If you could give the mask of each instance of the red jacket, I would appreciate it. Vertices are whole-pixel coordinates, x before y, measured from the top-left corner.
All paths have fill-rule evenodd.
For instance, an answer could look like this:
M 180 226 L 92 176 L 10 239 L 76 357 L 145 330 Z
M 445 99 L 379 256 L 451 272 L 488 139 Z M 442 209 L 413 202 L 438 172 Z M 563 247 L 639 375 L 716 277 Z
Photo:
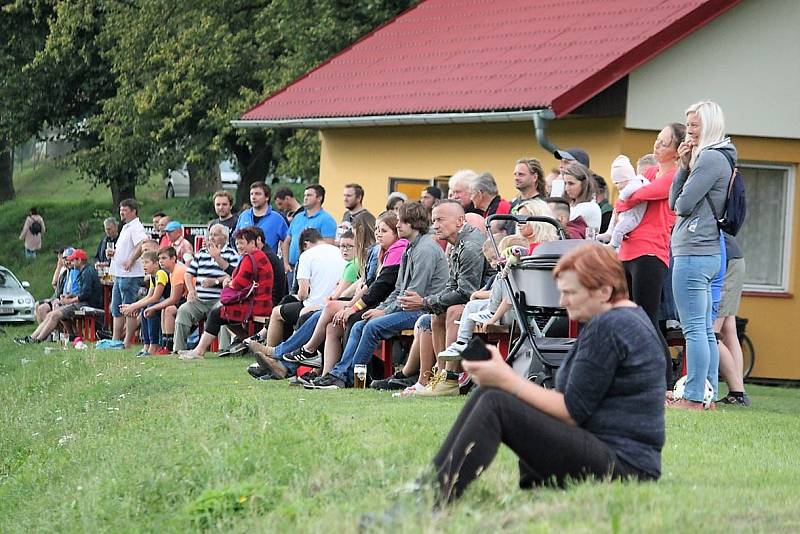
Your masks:
M 249 288 L 254 279 L 257 284 L 252 300 L 252 314 L 249 314 L 251 308 L 251 302 L 245 302 L 222 306 L 220 317 L 233 322 L 241 322 L 249 320 L 251 316 L 262 316 L 269 317 L 272 311 L 273 305 L 272 298 L 273 272 L 271 264 L 266 254 L 260 250 L 256 250 L 248 255 L 242 256 L 237 267 L 232 276 L 231 286 L 237 289 Z
M 651 167 L 645 170 L 644 175 L 651 183 L 634 192 L 632 196 L 626 201 L 618 200 L 614 208 L 619 212 L 628 210 L 642 201 L 648 201 L 648 206 L 640 223 L 622 242 L 619 252 L 620 261 L 629 261 L 645 255 L 653 255 L 669 266 L 670 236 L 676 217 L 673 211 L 668 206 L 669 191 L 677 168 L 656 179 L 658 167 Z

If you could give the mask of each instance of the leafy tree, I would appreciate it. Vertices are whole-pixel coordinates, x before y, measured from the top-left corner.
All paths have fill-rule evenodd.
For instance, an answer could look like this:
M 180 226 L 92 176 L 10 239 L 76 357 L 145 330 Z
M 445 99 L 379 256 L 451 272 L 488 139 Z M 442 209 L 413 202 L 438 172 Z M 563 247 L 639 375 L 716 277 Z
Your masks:
M 152 173 L 188 160 L 193 195 L 219 187 L 216 164 L 221 156 L 236 155 L 242 175 L 238 202 L 245 200 L 250 184 L 276 171 L 296 175 L 318 173 L 318 138 L 314 133 L 279 130 L 233 130 L 229 121 L 408 5 L 408 0 L 225 0 L 188 0 L 182 3 L 165 0 L 19 0 L 14 4 L 29 16 L 28 26 L 38 21 L 44 43 L 33 56 L 16 59 L 24 68 L 24 83 L 18 83 L 31 98 L 18 107 L 38 127 L 46 123 L 63 131 L 77 148 L 71 159 L 85 177 L 110 185 L 115 203 L 128 196 L 134 196 L 136 183 Z M 10 94 L 9 101 L 21 98 Z
M 15 2 L 0 5 L 0 57 L 0 201 L 13 199 L 15 195 L 13 181 L 12 147 L 29 138 L 37 132 L 41 124 L 41 117 L 28 112 L 35 96 L 29 89 L 29 78 L 24 68 L 44 45 L 47 29 L 46 18 L 49 12 L 46 4 Z

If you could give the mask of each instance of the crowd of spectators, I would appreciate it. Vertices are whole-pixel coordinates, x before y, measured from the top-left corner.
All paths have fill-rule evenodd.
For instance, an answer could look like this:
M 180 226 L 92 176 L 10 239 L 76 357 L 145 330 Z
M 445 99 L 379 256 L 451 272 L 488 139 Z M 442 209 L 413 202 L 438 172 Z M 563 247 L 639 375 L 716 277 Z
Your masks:
M 104 220 L 104 235 L 91 262 L 84 250 L 64 250 L 54 274 L 54 297 L 38 303 L 38 328 L 20 343 L 40 343 L 83 306 L 100 307 L 101 289 L 95 265 L 112 275 L 113 341 L 127 348 L 142 342 L 139 357 L 176 355 L 185 360 L 202 359 L 216 342 L 222 356 L 251 353 L 256 361 L 246 370 L 258 380 L 282 380 L 311 389 L 343 389 L 354 385 L 354 367 L 369 364 L 380 341 L 413 329 L 414 335 L 405 365 L 388 379 L 371 381 L 374 389 L 397 389 L 400 397 L 450 397 L 466 390 L 470 375 L 501 392 L 483 391 L 471 399 L 434 462 L 447 499 L 458 495 L 477 474 L 468 472 L 472 465 L 486 466 L 501 440 L 522 448 L 526 433 L 545 428 L 542 442 L 520 454 L 523 483 L 540 482 L 551 475 L 561 480 L 586 466 L 569 454 L 550 470 L 539 469 L 541 450 L 560 446 L 575 447 L 584 435 L 565 433 L 561 425 L 597 426 L 582 431 L 605 432 L 604 407 L 593 414 L 579 391 L 586 387 L 601 408 L 622 377 L 650 393 L 659 390 L 658 407 L 649 395 L 645 404 L 653 417 L 663 419 L 663 406 L 702 410 L 707 381 L 716 397 L 719 368 L 730 388 L 722 402 L 748 406 L 741 377 L 741 356 L 733 322 L 741 293 L 743 257 L 732 235 L 721 235 L 714 213 L 722 211 L 737 152 L 724 133 L 723 113 L 713 102 L 701 102 L 686 110 L 686 124 L 667 124 L 655 139 L 652 154 L 638 155 L 636 170 L 627 154 L 617 156 L 608 172 L 618 197 L 612 205 L 606 180 L 591 169 L 589 153 L 579 147 L 554 152 L 559 167 L 547 173 L 539 159 L 524 157 L 508 164 L 518 196 L 505 200 L 492 173 L 460 169 L 449 178 L 447 199 L 435 185 L 423 189 L 418 202 L 397 191 L 388 196 L 386 210 L 376 218 L 363 205 L 365 191 L 358 183 L 346 184 L 342 194 L 344 212 L 338 222 L 324 207 L 327 191 L 316 183 L 305 188 L 301 205 L 287 187 L 273 193 L 264 181 L 249 185 L 249 207 L 235 214 L 231 194 L 221 191 L 213 196 L 216 218 L 210 222 L 204 245 L 195 252 L 180 222 L 161 212 L 153 217 L 154 235 L 146 234 L 135 199 L 120 202 L 120 225 L 112 218 Z M 558 239 L 558 228 L 569 238 L 591 241 L 590 252 L 577 253 L 556 269 L 562 300 L 572 319 L 585 323 L 579 346 L 556 381 L 557 399 L 510 379 L 509 370 L 461 360 L 475 325 L 514 323 L 503 264 L 512 256 L 530 256 L 541 243 Z M 627 426 L 623 440 L 592 448 L 596 462 L 584 474 L 656 478 L 664 428 L 651 430 L 644 454 Z M 686 340 L 688 374 L 682 398 L 670 398 L 674 367 L 664 339 L 666 321 L 679 320 Z M 619 353 L 604 375 L 588 376 L 582 354 L 590 359 L 611 342 Z M 495 215 L 549 217 L 554 223 L 502 220 L 486 225 L 486 218 Z M 518 412 L 520 398 L 539 415 L 517 414 L 533 427 L 518 426 L 508 414 Z M 500 433 L 489 438 L 475 418 L 496 418 Z M 613 338 L 622 321 L 633 330 L 628 338 Z M 257 317 L 266 324 L 256 333 L 247 330 Z M 38 217 L 32 210 L 24 234 Z M 633 377 L 637 365 L 648 372 Z M 677 318 L 661 311 L 676 308 Z

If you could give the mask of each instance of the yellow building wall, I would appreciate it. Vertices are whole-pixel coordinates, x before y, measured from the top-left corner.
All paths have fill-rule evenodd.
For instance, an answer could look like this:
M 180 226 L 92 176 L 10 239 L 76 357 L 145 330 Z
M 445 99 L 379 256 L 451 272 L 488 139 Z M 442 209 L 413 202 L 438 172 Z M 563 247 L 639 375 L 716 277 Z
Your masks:
M 382 212 L 389 192 L 389 177 L 423 178 L 452 175 L 457 169 L 470 168 L 478 172 L 488 171 L 494 175 L 503 198 L 513 198 L 516 194 L 513 181 L 514 162 L 520 157 L 537 157 L 547 172 L 559 162 L 537 144 L 531 122 L 497 124 L 442 125 L 327 129 L 321 132 L 320 181 L 328 191 L 325 208 L 336 216 L 342 211 L 341 192 L 346 182 L 360 183 L 365 189 L 365 206 L 375 214 Z M 800 278 L 800 270 L 791 267 L 789 293 L 785 295 L 746 295 L 739 314 L 750 319 L 747 332 L 756 347 L 756 364 L 751 377 L 800 380 L 800 351 L 794 349 L 795 340 L 789 332 L 800 321 L 800 306 L 793 294 Z M 582 147 L 592 156 L 592 170 L 608 179 L 611 162 L 620 153 L 627 154 L 633 161 L 651 150 L 657 131 L 625 130 L 623 118 L 569 119 L 553 121 L 549 126 L 548 138 L 560 148 Z M 800 164 L 800 141 L 739 137 L 734 138 L 741 160 Z M 800 235 L 795 221 L 792 242 L 792 267 L 796 250 L 800 250 Z M 800 206 L 800 187 L 795 187 L 794 206 Z

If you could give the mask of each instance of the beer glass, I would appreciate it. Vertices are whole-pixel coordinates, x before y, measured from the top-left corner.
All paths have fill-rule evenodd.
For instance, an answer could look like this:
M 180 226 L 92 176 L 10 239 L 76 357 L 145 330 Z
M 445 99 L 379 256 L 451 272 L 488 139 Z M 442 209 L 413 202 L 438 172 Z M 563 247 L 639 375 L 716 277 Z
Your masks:
M 367 371 L 367 365 L 363 364 L 355 364 L 354 367 L 354 387 L 357 389 L 363 389 L 366 387 Z

